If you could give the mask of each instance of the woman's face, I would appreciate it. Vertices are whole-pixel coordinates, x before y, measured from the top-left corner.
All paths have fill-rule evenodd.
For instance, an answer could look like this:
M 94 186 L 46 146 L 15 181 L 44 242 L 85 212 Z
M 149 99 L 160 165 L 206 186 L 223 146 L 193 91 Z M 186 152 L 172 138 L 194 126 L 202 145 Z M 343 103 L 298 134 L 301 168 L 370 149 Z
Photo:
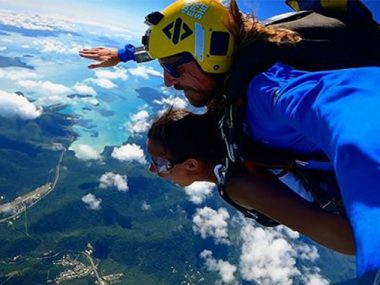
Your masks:
M 189 159 L 183 162 L 174 164 L 170 162 L 170 156 L 164 149 L 160 143 L 148 139 L 147 144 L 147 149 L 151 157 L 151 162 L 149 168 L 150 171 L 156 174 L 165 179 L 169 180 L 178 185 L 182 187 L 186 187 L 195 182 L 195 175 L 198 165 L 196 159 Z

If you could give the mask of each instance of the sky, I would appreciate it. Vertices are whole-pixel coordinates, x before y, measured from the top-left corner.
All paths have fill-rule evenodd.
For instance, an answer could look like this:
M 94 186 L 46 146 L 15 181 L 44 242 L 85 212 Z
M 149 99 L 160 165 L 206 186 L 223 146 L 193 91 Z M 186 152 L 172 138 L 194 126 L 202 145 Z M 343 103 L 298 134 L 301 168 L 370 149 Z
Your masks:
M 153 11 L 161 10 L 172 2 L 172 0 L 109 0 L 105 1 L 101 0 L 67 0 L 63 1 L 53 0 L 45 1 L 47 0 L 16 0 L 0 0 L 0 9 L 5 9 L 33 13 L 46 13 L 75 20 L 85 21 L 89 23 L 95 23 L 100 25 L 111 26 L 122 29 L 128 29 L 132 28 L 136 31 L 142 32 L 146 29 L 143 23 L 144 16 Z M 279 13 L 290 11 L 290 8 L 285 4 L 285 0 L 237 0 L 238 4 L 243 11 L 254 12 L 261 20 Z M 376 19 L 380 22 L 380 0 L 362 0 L 371 10 L 374 14 Z

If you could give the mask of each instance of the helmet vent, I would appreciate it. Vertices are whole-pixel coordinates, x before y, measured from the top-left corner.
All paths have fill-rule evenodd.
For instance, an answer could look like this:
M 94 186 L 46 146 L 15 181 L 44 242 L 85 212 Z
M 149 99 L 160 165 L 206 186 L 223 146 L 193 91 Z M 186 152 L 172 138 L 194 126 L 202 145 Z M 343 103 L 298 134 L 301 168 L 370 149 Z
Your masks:
M 228 51 L 229 37 L 230 37 L 229 33 L 225 32 L 214 31 L 211 35 L 211 39 L 210 54 L 213 55 L 222 56 L 227 55 Z

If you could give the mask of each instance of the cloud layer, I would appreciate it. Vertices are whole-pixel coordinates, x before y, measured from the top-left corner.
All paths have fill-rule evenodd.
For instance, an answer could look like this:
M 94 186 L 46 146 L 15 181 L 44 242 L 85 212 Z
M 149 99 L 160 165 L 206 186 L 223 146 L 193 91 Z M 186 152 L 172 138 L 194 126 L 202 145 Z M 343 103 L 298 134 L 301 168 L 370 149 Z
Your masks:
M 76 30 L 76 25 L 61 20 L 54 17 L 41 16 L 36 14 L 11 13 L 3 11 L 0 11 L 0 23 L 7 25 L 13 26 L 24 29 L 31 30 L 50 31 L 61 30 L 72 31 Z
M 42 114 L 42 108 L 37 106 L 33 103 L 29 102 L 27 98 L 21 95 L 15 93 L 11 93 L 5 92 L 0 90 L 0 115 L 4 117 L 18 117 L 25 120 L 30 120 L 34 119 L 38 117 Z

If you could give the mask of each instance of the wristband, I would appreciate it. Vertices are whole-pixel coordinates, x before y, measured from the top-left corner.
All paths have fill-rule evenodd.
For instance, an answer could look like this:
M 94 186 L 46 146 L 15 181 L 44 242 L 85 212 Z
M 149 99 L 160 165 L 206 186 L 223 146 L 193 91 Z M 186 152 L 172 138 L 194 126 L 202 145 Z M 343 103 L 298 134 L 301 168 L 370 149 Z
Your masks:
M 135 57 L 134 55 L 135 51 L 135 47 L 133 45 L 129 44 L 128 44 L 123 48 L 118 49 L 118 57 L 120 61 L 125 62 L 132 60 L 135 61 Z

